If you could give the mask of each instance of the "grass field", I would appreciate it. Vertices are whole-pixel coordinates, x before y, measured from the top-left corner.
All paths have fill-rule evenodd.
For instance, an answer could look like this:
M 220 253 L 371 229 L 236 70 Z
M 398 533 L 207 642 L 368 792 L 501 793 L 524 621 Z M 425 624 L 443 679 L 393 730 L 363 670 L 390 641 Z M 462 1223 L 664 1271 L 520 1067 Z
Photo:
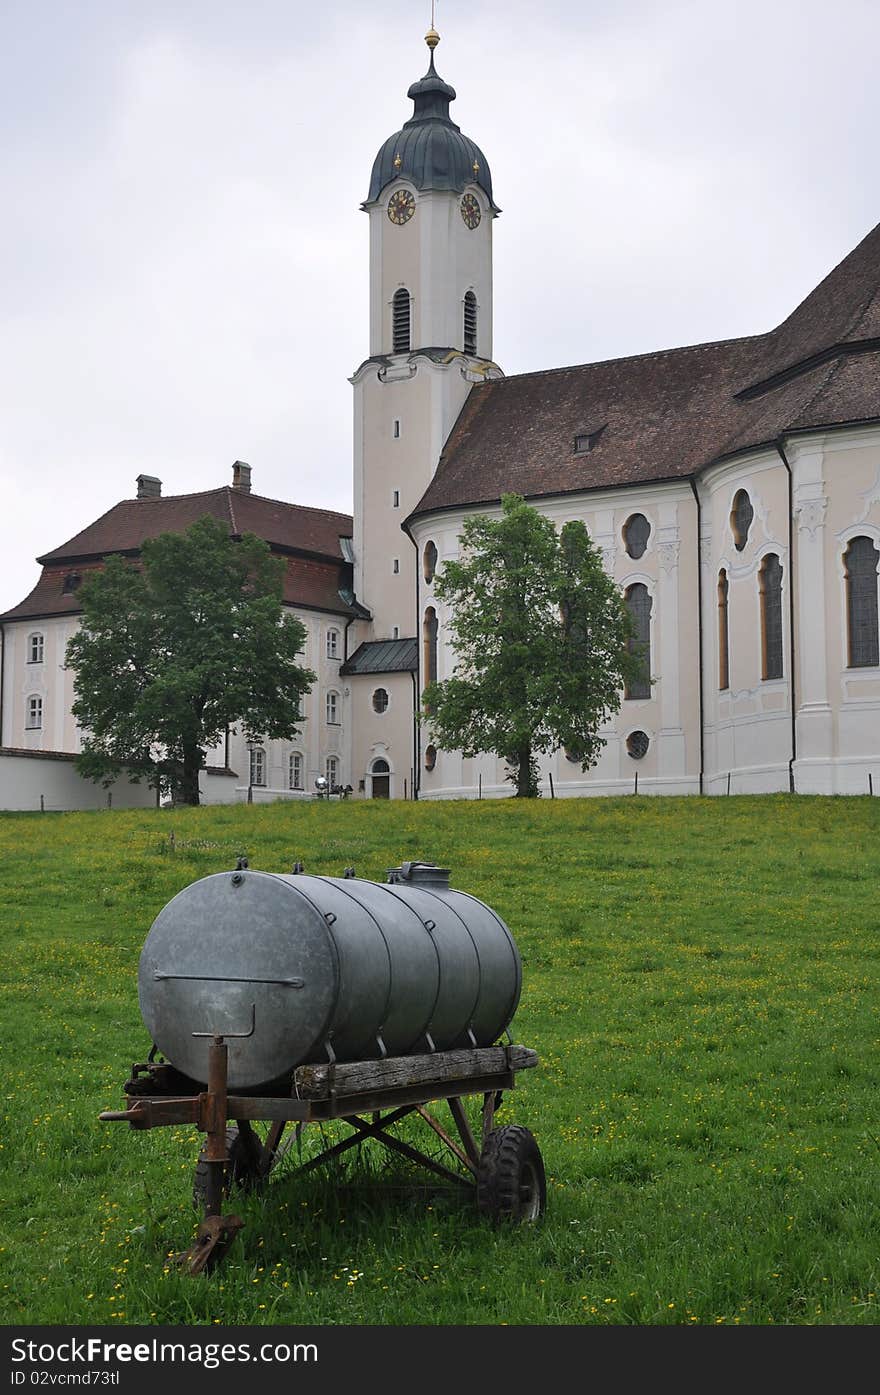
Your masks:
M 0 872 L 3 1234 L 0 1238 L 0 1321 L 6 1324 L 874 1324 L 880 1312 L 880 800 L 775 797 L 428 803 L 310 803 L 159 812 L 0 816 Z M 235 1199 L 247 1225 L 222 1266 L 210 1278 L 184 1278 L 172 1258 L 191 1243 L 197 1218 L 189 1197 L 200 1135 L 182 1127 L 141 1133 L 97 1121 L 99 1110 L 119 1107 L 130 1064 L 150 1048 L 137 1006 L 137 958 L 153 918 L 176 891 L 200 876 L 231 868 L 243 852 L 255 868 L 339 874 L 346 865 L 375 880 L 403 859 L 423 858 L 451 867 L 452 884 L 487 901 L 509 924 L 523 957 L 524 988 L 513 1037 L 540 1052 L 539 1068 L 521 1073 L 497 1120 L 530 1126 L 540 1142 L 548 1173 L 547 1217 L 536 1227 L 495 1229 L 459 1198 L 367 1150 L 349 1171 L 294 1179 L 282 1170 L 264 1194 Z

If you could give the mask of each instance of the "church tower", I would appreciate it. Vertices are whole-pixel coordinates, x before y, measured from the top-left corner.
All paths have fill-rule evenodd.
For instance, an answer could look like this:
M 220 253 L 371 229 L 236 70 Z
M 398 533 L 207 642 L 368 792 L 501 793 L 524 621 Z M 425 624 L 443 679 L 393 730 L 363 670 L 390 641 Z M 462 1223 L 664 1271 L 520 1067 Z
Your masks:
M 355 740 L 352 772 L 367 795 L 386 792 L 385 774 L 390 797 L 410 796 L 418 786 L 413 737 L 420 682 L 415 671 L 424 619 L 418 613 L 417 579 L 422 562 L 402 525 L 432 480 L 442 448 L 473 383 L 502 374 L 492 360 L 492 225 L 497 214 L 488 161 L 449 115 L 456 92 L 435 70 L 434 53 L 440 37 L 432 27 L 425 37 L 431 56 L 426 74 L 408 89 L 414 113 L 380 148 L 373 165 L 368 194 L 362 206 L 369 218 L 370 355 L 354 374 L 354 580 L 356 600 L 370 612 L 371 620 L 358 622 L 360 646 L 344 667 L 344 676 L 351 679 Z M 379 652 L 387 640 L 396 646 Z

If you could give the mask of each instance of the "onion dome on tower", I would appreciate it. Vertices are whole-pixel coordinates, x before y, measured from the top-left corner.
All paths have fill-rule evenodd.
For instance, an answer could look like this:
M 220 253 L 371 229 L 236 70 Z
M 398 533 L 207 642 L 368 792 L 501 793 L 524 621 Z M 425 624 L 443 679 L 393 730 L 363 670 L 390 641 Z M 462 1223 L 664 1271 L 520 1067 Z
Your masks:
M 460 193 L 470 184 L 477 184 L 486 194 L 494 215 L 500 212 L 493 200 L 491 175 L 488 163 L 480 148 L 462 132 L 449 116 L 449 103 L 456 98 L 455 89 L 440 77 L 434 66 L 434 50 L 440 38 L 433 27 L 425 37 L 430 51 L 429 68 L 424 77 L 410 86 L 407 95 L 415 102 L 413 115 L 400 130 L 388 138 L 379 150 L 373 165 L 368 197 L 362 206 L 367 208 L 378 200 L 384 188 L 397 178 L 406 178 L 419 190 L 446 190 Z

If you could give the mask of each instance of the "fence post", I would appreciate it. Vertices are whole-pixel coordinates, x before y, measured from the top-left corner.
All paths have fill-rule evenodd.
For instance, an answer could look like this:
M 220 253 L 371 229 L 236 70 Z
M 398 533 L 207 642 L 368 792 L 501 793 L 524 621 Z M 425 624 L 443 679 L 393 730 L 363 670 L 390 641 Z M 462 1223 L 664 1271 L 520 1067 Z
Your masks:
M 549 782 L 550 787 L 551 799 L 555 799 L 555 795 L 553 778 L 552 773 L 548 772 Z
M 45 811 L 44 796 L 42 793 L 40 796 L 40 809 L 41 813 Z
M 636 770 L 634 777 L 634 794 L 637 795 L 638 793 L 638 770 Z
M 731 773 L 729 770 L 727 777 L 727 792 L 728 797 L 730 795 L 731 779 Z
M 478 776 L 478 799 L 482 799 L 482 776 L 481 771 Z
M 873 797 L 873 781 L 872 772 L 870 771 L 868 772 L 869 794 Z

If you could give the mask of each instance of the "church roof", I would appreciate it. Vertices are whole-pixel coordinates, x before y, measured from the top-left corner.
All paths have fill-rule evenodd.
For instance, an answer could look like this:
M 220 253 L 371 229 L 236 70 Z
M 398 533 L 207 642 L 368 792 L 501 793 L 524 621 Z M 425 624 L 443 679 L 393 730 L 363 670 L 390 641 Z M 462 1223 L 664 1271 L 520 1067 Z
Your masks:
M 387 185 L 398 178 L 407 178 L 418 190 L 449 190 L 461 193 L 468 184 L 476 184 L 484 191 L 494 212 L 499 212 L 493 201 L 491 175 L 488 163 L 480 148 L 462 132 L 449 116 L 449 106 L 457 92 L 436 73 L 432 48 L 428 71 L 422 79 L 410 86 L 407 94 L 414 102 L 413 116 L 383 143 L 374 161 L 368 195 L 363 206 L 367 207 L 376 202 Z
M 880 420 L 880 232 L 879 224 L 774 331 L 761 335 L 498 379 L 473 387 L 442 452 L 436 474 L 412 516 L 434 510 L 495 502 L 508 491 L 532 497 L 691 477 L 714 462 L 750 448 L 769 445 L 791 432 Z

